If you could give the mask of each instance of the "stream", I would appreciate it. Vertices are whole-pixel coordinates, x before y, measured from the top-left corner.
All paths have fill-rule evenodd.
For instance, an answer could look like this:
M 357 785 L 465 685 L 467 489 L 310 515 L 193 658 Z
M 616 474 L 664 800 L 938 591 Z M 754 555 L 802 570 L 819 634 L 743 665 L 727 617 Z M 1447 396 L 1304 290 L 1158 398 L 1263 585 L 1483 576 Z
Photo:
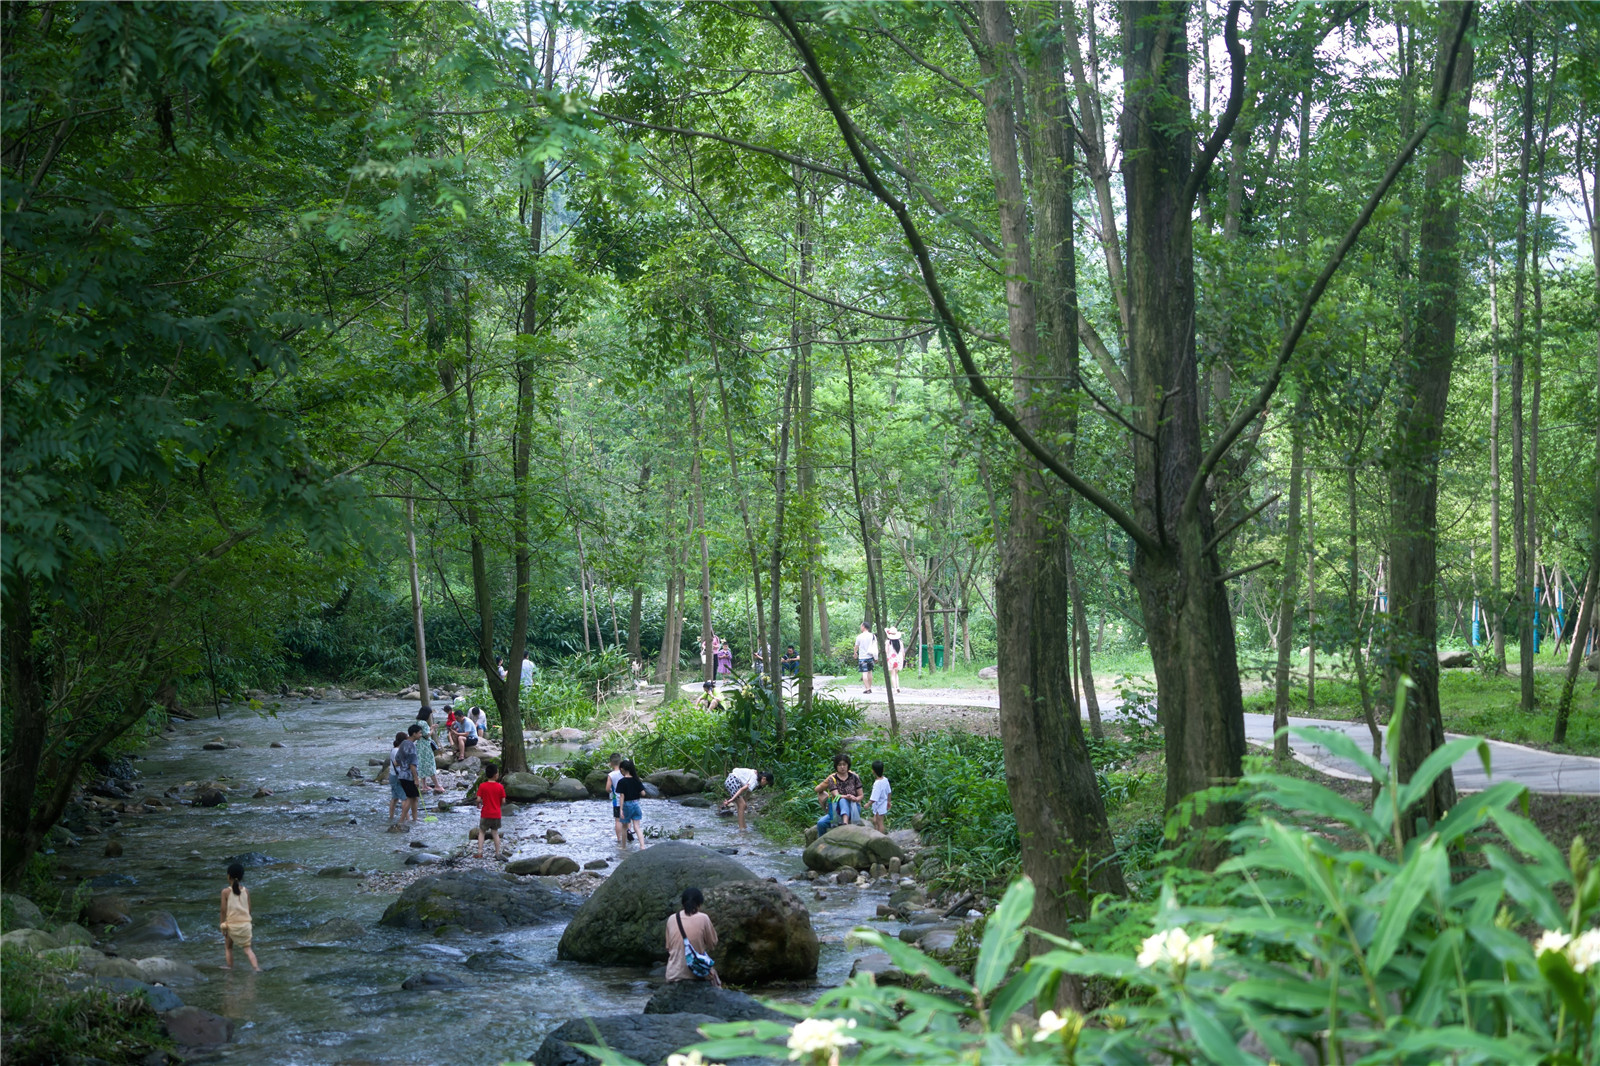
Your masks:
M 561 924 L 485 934 L 432 935 L 379 927 L 378 919 L 399 890 L 350 879 L 315 876 L 320 867 L 341 864 L 376 874 L 400 872 L 414 839 L 445 855 L 477 824 L 475 807 L 436 812 L 433 799 L 422 799 L 424 822 L 408 835 L 386 833 L 389 788 L 347 779 L 350 766 L 375 775 L 367 760 L 384 755 L 395 731 L 412 721 L 415 702 L 395 700 L 327 701 L 284 701 L 275 717 L 234 705 L 221 716 L 178 722 L 137 761 L 139 792 L 158 795 L 173 785 L 219 779 L 238 789 L 223 808 L 182 807 L 122 818 L 118 828 L 124 851 L 120 858 L 96 858 L 101 838 L 85 837 L 83 847 L 61 853 L 68 874 L 119 882 L 96 890 L 125 896 L 135 918 L 157 909 L 176 916 L 185 939 L 133 949 L 134 957 L 159 954 L 194 964 L 209 978 L 205 983 L 176 989 L 186 1002 L 234 1019 L 237 1041 L 222 1054 L 229 1061 L 255 1064 L 347 1064 L 431 1061 L 489 1065 L 530 1056 L 547 1033 L 571 1017 L 640 1012 L 661 972 L 556 961 Z M 556 852 L 579 862 L 620 859 L 607 803 L 594 801 L 519 805 L 504 830 L 515 857 Z M 809 908 L 822 948 L 816 985 L 764 990 L 775 998 L 803 1001 L 844 980 L 859 949 L 847 948 L 846 933 L 871 918 L 887 890 L 828 887 L 820 902 L 810 882 L 790 885 Z M 783 847 L 708 810 L 646 799 L 644 824 L 670 831 L 692 824 L 699 845 L 738 848 L 737 860 L 757 875 L 787 882 L 803 872 L 799 841 Z M 254 946 L 265 972 L 254 974 L 240 951 L 233 971 L 225 971 L 217 908 L 229 856 L 262 851 L 276 861 L 246 870 L 254 917 Z M 351 919 L 367 930 L 361 938 L 331 945 L 304 942 L 307 931 L 331 918 Z M 402 992 L 401 981 L 422 971 L 441 971 L 473 986 L 444 992 Z M 521 957 L 518 973 L 474 971 L 465 965 L 470 955 L 493 948 Z M 572 748 L 530 748 L 529 763 L 556 763 Z M 200 745 L 219 734 L 239 748 L 205 752 Z M 566 838 L 566 845 L 546 846 L 543 833 L 553 827 Z M 272 797 L 248 799 L 260 785 L 273 791 Z M 460 802 L 459 789 L 441 798 Z

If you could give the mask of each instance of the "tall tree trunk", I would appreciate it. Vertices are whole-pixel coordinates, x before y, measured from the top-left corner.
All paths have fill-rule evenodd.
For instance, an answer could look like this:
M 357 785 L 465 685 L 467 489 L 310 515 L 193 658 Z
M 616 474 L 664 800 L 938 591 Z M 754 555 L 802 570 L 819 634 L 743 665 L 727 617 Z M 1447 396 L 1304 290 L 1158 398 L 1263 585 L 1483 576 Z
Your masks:
M 1291 659 L 1295 644 L 1294 625 L 1298 594 L 1302 491 L 1304 472 L 1304 433 L 1305 401 L 1296 404 L 1291 429 L 1291 447 L 1287 528 L 1283 571 L 1278 597 L 1274 717 L 1274 759 L 1284 765 L 1290 757 L 1288 736 L 1280 732 L 1288 725 L 1292 684 Z
M 417 661 L 421 711 L 431 711 L 431 691 L 429 683 L 423 606 L 421 598 L 414 527 L 415 499 L 409 493 L 406 499 L 406 537 L 408 553 L 408 566 L 413 615 L 414 639 Z
M 1307 657 L 1307 717 L 1316 717 L 1316 561 L 1314 511 L 1314 472 L 1308 469 L 1305 473 L 1305 507 L 1306 511 L 1305 534 L 1306 538 L 1308 606 L 1307 617 L 1308 632 Z
M 770 645 L 763 639 L 764 666 L 768 674 L 776 720 L 777 741 L 782 746 L 787 728 L 782 685 L 781 563 L 784 557 L 784 523 L 786 498 L 789 437 L 801 356 L 797 346 L 787 376 L 778 433 L 778 449 L 775 461 L 773 530 L 770 555 L 771 639 Z M 797 324 L 794 340 L 798 341 L 800 331 Z
M 1397 393 L 1401 402 L 1391 446 L 1389 621 L 1391 670 L 1409 673 L 1414 685 L 1409 690 L 1397 751 L 1388 752 L 1402 781 L 1409 780 L 1427 756 L 1445 741 L 1438 689 L 1437 638 L 1437 519 L 1439 450 L 1455 349 L 1457 322 L 1457 283 L 1460 271 L 1457 226 L 1474 57 L 1472 38 L 1466 37 L 1451 71 L 1446 56 L 1458 24 L 1455 12 L 1444 12 L 1439 20 L 1435 94 L 1448 72 L 1451 77 L 1445 122 L 1429 155 L 1419 216 L 1418 297 L 1410 350 L 1401 362 Z M 1419 818 L 1431 824 L 1449 810 L 1457 798 L 1453 776 L 1447 769 L 1403 821 L 1404 832 L 1414 832 Z
M 6 585 L 0 605 L 6 651 L 5 692 L 11 727 L 4 772 L 0 776 L 0 856 L 0 877 L 8 888 L 19 885 L 49 826 L 36 817 L 35 805 L 48 722 L 47 701 L 34 628 L 31 578 L 20 572 Z
M 676 545 L 677 500 L 675 478 L 669 476 L 667 483 L 663 539 L 672 547 L 668 562 L 662 638 L 653 678 L 654 683 L 666 684 L 670 665 L 676 653 L 675 647 L 677 608 L 679 550 Z
M 711 580 L 708 535 L 705 520 L 704 497 L 701 456 L 702 444 L 700 410 L 691 385 L 689 397 L 693 443 L 693 456 L 691 466 L 691 478 L 694 494 L 694 521 L 698 536 L 700 555 L 700 589 L 702 658 L 703 662 L 702 681 L 712 681 L 715 676 L 715 655 L 711 643 L 713 635 L 711 597 Z
M 1067 555 L 1070 548 L 1068 493 L 1056 479 L 1046 480 L 1019 447 L 1007 529 L 996 587 L 1000 720 L 1008 789 L 1017 815 L 1023 867 L 1038 888 L 1031 922 L 1041 930 L 1064 935 L 1072 920 L 1086 916 L 1090 892 L 1126 892 L 1070 682 L 1071 667 L 1073 618 Z M 1074 136 L 1065 90 L 1065 59 L 1061 45 L 1044 32 L 1043 12 L 1024 6 L 1025 31 L 1040 42 L 1024 66 L 1025 96 L 1012 91 L 1010 79 L 1001 75 L 1022 57 L 1008 5 L 993 2 L 978 6 L 984 48 L 978 57 L 985 74 L 985 126 L 1006 261 L 1006 294 L 1013 400 L 1019 420 L 1038 436 L 1071 435 L 1076 393 L 1057 399 L 1036 388 L 1036 381 L 1065 380 L 1075 388 L 1078 306 L 1073 238 Z M 1019 131 L 1033 144 L 1032 202 L 1035 233 L 1031 238 L 1018 149 Z
M 1090 735 L 1096 739 L 1103 739 L 1104 731 L 1092 667 L 1089 631 L 1081 588 L 1077 577 L 1074 555 L 1070 543 L 1065 551 L 1064 562 L 1072 602 L 1073 629 L 1076 634 L 1079 675 L 1082 685 L 1082 696 L 1090 727 Z M 967 662 L 971 662 L 970 649 L 966 644 L 967 636 L 965 605 L 965 588 L 962 592 L 962 635 Z
M 1357 466 L 1352 462 L 1346 465 L 1346 488 L 1349 523 L 1347 536 L 1348 560 L 1346 612 L 1352 621 L 1350 633 L 1350 656 L 1357 677 L 1359 698 L 1364 720 L 1368 726 L 1375 758 L 1382 754 L 1382 736 L 1371 695 L 1360 625 L 1360 607 L 1358 601 L 1360 585 L 1359 553 L 1358 540 L 1359 504 L 1357 492 Z
M 575 525 L 574 529 L 578 555 L 578 572 L 580 587 L 580 603 L 582 615 L 582 624 L 585 652 L 592 651 L 589 628 L 590 590 L 581 527 Z M 598 603 L 595 603 L 595 634 L 601 637 L 599 621 Z M 604 649 L 603 636 L 600 641 L 601 651 Z
M 1506 673 L 1505 640 L 1505 614 L 1502 563 L 1501 522 L 1501 499 L 1502 483 L 1500 457 L 1501 443 L 1502 374 L 1496 243 L 1490 239 L 1488 271 L 1491 330 L 1490 489 L 1490 555 L 1491 578 L 1489 621 L 1496 673 Z
M 818 616 L 818 636 L 825 654 L 832 656 L 829 627 L 829 619 L 826 594 L 821 575 L 818 573 L 815 579 Z
M 860 483 L 858 447 L 855 416 L 853 364 L 848 345 L 844 349 L 847 376 L 848 421 L 851 478 L 865 558 L 868 588 L 868 613 L 878 616 L 875 627 L 879 660 L 884 661 L 885 691 L 889 713 L 891 738 L 898 738 L 898 723 L 893 691 L 884 654 L 887 649 L 887 641 L 884 631 L 887 625 L 878 592 L 879 584 L 873 561 L 872 522 Z
M 1529 538 L 1533 527 L 1528 512 L 1530 489 L 1526 482 L 1524 387 L 1526 368 L 1526 298 L 1529 188 L 1534 126 L 1534 29 L 1528 12 L 1518 11 L 1526 26 L 1521 51 L 1522 83 L 1520 97 L 1521 136 L 1519 154 L 1515 274 L 1514 278 L 1511 386 L 1513 520 L 1516 586 L 1514 596 L 1518 629 L 1520 709 L 1529 714 L 1534 708 L 1533 564 L 1532 548 Z
M 674 566 L 676 573 L 676 611 L 669 620 L 669 626 L 672 636 L 672 646 L 664 692 L 664 702 L 670 702 L 679 698 L 681 679 L 681 645 L 686 613 L 687 579 L 686 571 L 689 549 L 687 539 L 683 546 L 675 555 Z
M 819 593 L 814 581 L 821 547 L 817 534 L 817 513 L 814 497 L 813 442 L 812 438 L 813 386 L 811 356 L 812 328 L 809 314 L 802 323 L 798 350 L 800 362 L 799 393 L 795 435 L 797 494 L 800 507 L 804 554 L 801 564 L 797 608 L 798 638 L 797 697 L 802 713 L 812 707 L 816 653 L 814 602 Z M 808 281 L 811 274 L 812 244 L 810 230 L 810 212 L 801 173 L 798 169 L 794 172 L 799 215 L 797 227 L 802 277 Z
M 1168 767 L 1165 807 L 1171 811 L 1187 795 L 1240 776 L 1245 745 L 1242 702 L 1231 613 L 1216 554 L 1209 499 L 1192 508 L 1184 503 L 1200 464 L 1194 317 L 1195 294 L 1191 214 L 1193 204 L 1186 8 L 1152 1 L 1123 4 L 1124 82 L 1129 88 L 1123 114 L 1123 175 L 1126 189 L 1130 376 L 1140 433 L 1134 439 L 1135 516 L 1142 527 L 1155 533 L 1156 545 L 1139 544 L 1133 568 L 1157 680 Z M 1232 818 L 1232 811 L 1213 804 L 1195 824 L 1220 825 Z M 1218 861 L 1221 849 L 1208 847 L 1201 861 Z
M 735 483 L 736 495 L 742 520 L 753 583 L 755 590 L 757 638 L 760 646 L 767 646 L 767 631 L 764 619 L 761 571 L 756 539 L 750 517 L 746 488 L 739 474 L 738 460 L 732 433 L 732 413 L 728 403 L 715 334 L 715 322 L 708 322 L 708 340 L 712 356 L 731 471 Z
M 628 654 L 630 663 L 642 665 L 642 650 L 640 632 L 642 621 L 642 606 L 643 586 L 636 583 L 631 587 L 631 598 L 629 616 Z

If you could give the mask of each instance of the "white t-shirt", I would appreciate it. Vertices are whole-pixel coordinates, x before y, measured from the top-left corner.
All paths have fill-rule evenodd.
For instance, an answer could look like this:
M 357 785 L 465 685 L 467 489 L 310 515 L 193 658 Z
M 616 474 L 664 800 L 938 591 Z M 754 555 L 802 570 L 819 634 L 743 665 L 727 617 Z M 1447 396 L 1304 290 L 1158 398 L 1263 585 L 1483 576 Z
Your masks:
M 620 769 L 612 769 L 607 776 L 608 786 L 608 793 L 611 797 L 614 805 L 620 805 L 620 799 L 615 792 L 616 784 L 624 775 Z
M 857 659 L 877 658 L 877 644 L 876 637 L 870 632 L 860 632 L 855 640 L 856 655 Z
M 757 783 L 757 772 L 753 769 L 736 767 L 730 771 L 730 776 L 736 779 L 742 786 L 753 791 Z
M 874 779 L 870 798 L 872 813 L 880 815 L 887 814 L 891 789 L 890 783 L 886 776 Z
M 468 715 L 474 723 L 480 733 L 486 732 L 487 728 L 487 722 L 486 713 L 481 709 L 477 709 Z
M 530 658 L 525 657 L 521 665 L 521 684 L 528 687 L 532 684 L 536 667 Z

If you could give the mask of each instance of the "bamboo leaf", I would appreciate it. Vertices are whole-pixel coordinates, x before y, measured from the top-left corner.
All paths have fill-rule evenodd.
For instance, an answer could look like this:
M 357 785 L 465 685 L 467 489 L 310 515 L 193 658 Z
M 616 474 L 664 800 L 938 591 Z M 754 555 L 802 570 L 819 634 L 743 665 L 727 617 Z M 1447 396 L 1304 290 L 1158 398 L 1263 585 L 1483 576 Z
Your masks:
M 1374 904 L 1382 903 L 1381 914 L 1367 956 L 1368 967 L 1375 973 L 1381 971 L 1398 948 L 1419 906 L 1431 887 L 1436 885 L 1441 876 L 1449 876 L 1446 852 L 1436 837 L 1430 835 L 1417 849 L 1395 877 L 1384 883 L 1388 888 L 1385 900 L 1372 900 Z
M 1011 885 L 999 904 L 986 921 L 984 934 L 974 972 L 974 983 L 980 994 L 987 996 L 1003 979 L 1023 941 L 1023 926 L 1033 909 L 1035 889 L 1031 880 L 1025 876 Z
M 1428 755 L 1413 774 L 1410 780 L 1401 784 L 1396 802 L 1401 810 L 1408 810 L 1424 796 L 1438 778 L 1466 753 L 1477 747 L 1487 762 L 1488 744 L 1480 738 L 1463 737 L 1446 742 Z

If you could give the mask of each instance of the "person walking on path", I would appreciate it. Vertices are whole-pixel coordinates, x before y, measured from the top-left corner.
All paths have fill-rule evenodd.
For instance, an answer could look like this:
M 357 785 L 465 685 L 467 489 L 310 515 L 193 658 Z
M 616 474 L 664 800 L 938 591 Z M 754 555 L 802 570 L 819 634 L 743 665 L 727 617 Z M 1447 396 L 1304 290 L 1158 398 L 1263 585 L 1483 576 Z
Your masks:
M 752 792 L 763 785 L 772 786 L 775 779 L 772 773 L 753 769 L 736 767 L 729 774 L 723 784 L 728 797 L 720 804 L 724 810 L 733 805 L 737 812 L 738 825 L 740 830 L 746 829 L 746 814 L 748 799 Z
M 833 773 L 823 780 L 815 789 L 825 813 L 816 826 L 818 836 L 825 834 L 835 823 L 844 824 L 859 823 L 861 818 L 860 806 L 863 798 L 863 784 L 860 776 L 851 770 L 851 757 L 842 753 L 835 760 Z
M 901 632 L 894 626 L 889 626 L 884 633 L 887 642 L 886 655 L 886 663 L 889 687 L 898 695 L 901 691 L 899 676 L 905 664 L 906 648 Z
M 855 651 L 862 680 L 864 694 L 871 694 L 872 676 L 877 655 L 877 643 L 868 622 L 863 621 L 858 635 L 855 641 Z
M 435 793 L 441 793 L 445 791 L 440 785 L 438 779 L 438 770 L 435 757 L 438 751 L 431 724 L 431 708 L 420 708 L 416 725 L 423 727 L 417 742 L 419 787 L 424 784 Z
M 498 780 L 499 766 L 491 761 L 484 765 L 485 779 L 477 785 L 477 795 L 480 805 L 479 842 L 478 859 L 484 858 L 485 842 L 489 834 L 493 834 L 496 860 L 502 857 L 501 829 L 502 823 L 502 806 L 507 795 L 503 786 Z
M 260 972 L 261 968 L 252 947 L 253 927 L 248 890 L 243 888 L 244 866 L 236 861 L 227 867 L 229 886 L 221 891 L 220 928 L 224 935 L 225 949 L 225 968 L 231 970 L 233 966 L 233 951 L 236 946 L 243 950 L 254 971 Z
M 703 893 L 698 887 L 690 886 L 684 890 L 681 899 L 682 909 L 666 921 L 666 944 L 669 957 L 665 974 L 667 983 L 685 981 L 704 980 L 716 987 L 721 987 L 721 981 L 713 967 L 702 977 L 691 970 L 688 957 L 689 949 L 708 958 L 717 945 L 718 937 L 712 921 L 701 909 L 704 903 Z
M 642 810 L 641 801 L 644 794 L 644 783 L 640 779 L 635 765 L 629 760 L 623 759 L 618 766 L 624 775 L 616 782 L 616 792 L 622 796 L 622 813 L 625 829 L 623 847 L 627 847 L 626 837 L 630 833 L 636 837 L 641 851 L 646 847 L 642 831 Z

